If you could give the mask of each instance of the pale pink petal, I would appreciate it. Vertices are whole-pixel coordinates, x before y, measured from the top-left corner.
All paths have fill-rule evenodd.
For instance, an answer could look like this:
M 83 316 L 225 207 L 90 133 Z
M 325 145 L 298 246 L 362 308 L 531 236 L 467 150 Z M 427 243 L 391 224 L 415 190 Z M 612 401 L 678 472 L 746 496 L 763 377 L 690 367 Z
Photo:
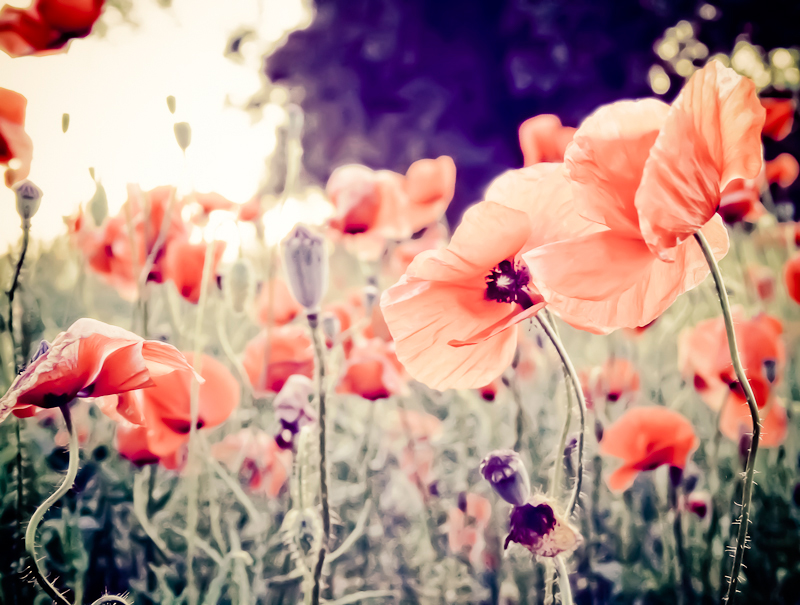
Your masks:
M 540 302 L 527 309 L 515 304 L 512 314 L 503 318 L 496 323 L 476 333 L 472 334 L 464 340 L 451 340 L 448 344 L 454 347 L 469 346 L 478 344 L 536 315 L 537 312 L 546 306 L 545 302 Z
M 573 194 L 578 211 L 588 219 L 626 234 L 639 235 L 638 220 L 634 201 L 648 154 L 669 111 L 669 106 L 659 100 L 647 99 L 639 101 L 622 101 L 601 107 L 583 122 L 576 133 L 572 144 L 566 149 L 564 163 L 569 177 L 573 184 Z
M 456 165 L 449 156 L 442 156 L 435 159 L 425 159 L 414 162 L 409 168 L 406 174 L 406 192 L 409 202 L 408 219 L 411 224 L 411 228 L 414 233 L 427 225 L 438 221 L 443 215 L 454 195 L 456 178 Z
M 735 178 L 755 179 L 763 167 L 760 136 L 766 113 L 757 98 L 753 82 L 714 60 L 692 76 L 674 103 L 647 160 L 635 201 L 642 233 L 652 250 L 665 258 L 672 258 L 671 249 L 704 226 L 714 214 L 720 202 L 720 192 Z

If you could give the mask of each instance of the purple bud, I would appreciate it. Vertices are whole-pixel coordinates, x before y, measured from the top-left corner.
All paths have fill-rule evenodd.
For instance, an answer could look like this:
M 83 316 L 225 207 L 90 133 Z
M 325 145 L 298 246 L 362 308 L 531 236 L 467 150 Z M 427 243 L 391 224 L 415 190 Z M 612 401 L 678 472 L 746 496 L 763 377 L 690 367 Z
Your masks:
M 678 487 L 681 483 L 683 475 L 683 469 L 679 467 L 675 466 L 670 466 L 669 471 L 670 480 L 673 487 Z
M 602 441 L 604 434 L 604 428 L 602 422 L 598 419 L 596 419 L 594 429 L 596 439 L 598 443 Z
M 504 545 L 506 549 L 511 541 L 520 544 L 536 555 L 547 557 L 553 557 L 576 548 L 581 541 L 581 536 L 572 526 L 559 516 L 552 506 L 540 496 L 520 506 L 515 506 L 511 514 L 509 532 Z
M 738 447 L 740 459 L 742 466 L 745 467 L 750 451 L 752 444 L 752 433 L 743 433 L 740 437 Z
M 35 215 L 39 208 L 43 193 L 35 184 L 28 180 L 24 180 L 13 187 L 16 194 L 17 211 L 24 223 L 29 224 L 31 218 Z
M 530 480 L 521 458 L 518 453 L 512 450 L 495 450 L 486 456 L 481 463 L 480 470 L 485 479 L 490 483 L 498 495 L 509 503 L 519 506 L 525 503 L 530 495 Z
M 303 225 L 297 225 L 289 236 L 284 239 L 282 243 L 284 265 L 288 284 L 294 298 L 309 312 L 316 312 L 328 286 L 328 258 L 324 239 Z
M 287 430 L 292 436 L 298 433 L 301 428 L 316 421 L 317 417 L 315 412 L 310 403 L 314 395 L 314 388 L 311 380 L 304 375 L 294 374 L 289 377 L 273 402 L 276 417 L 282 427 L 282 432 L 279 436 L 285 441 L 292 441 L 282 436 Z

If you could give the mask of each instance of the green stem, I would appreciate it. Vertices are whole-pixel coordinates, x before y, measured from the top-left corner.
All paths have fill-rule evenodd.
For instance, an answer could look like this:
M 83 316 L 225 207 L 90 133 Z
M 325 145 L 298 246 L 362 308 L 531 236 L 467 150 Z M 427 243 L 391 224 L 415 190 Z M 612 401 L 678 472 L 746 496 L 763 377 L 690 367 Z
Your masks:
M 47 511 L 70 490 L 77 475 L 79 464 L 79 449 L 78 436 L 71 419 L 70 411 L 68 404 L 60 407 L 69 435 L 69 462 L 66 476 L 56 491 L 52 494 L 36 509 L 31 518 L 25 536 L 25 548 L 31 560 L 31 570 L 35 578 L 43 590 L 58 605 L 71 605 L 64 595 L 58 591 L 54 585 L 49 582 L 45 576 L 45 570 L 40 565 L 40 561 L 36 554 L 36 535 L 38 527 Z
M 727 591 L 722 603 L 734 603 L 747 539 L 755 466 L 755 461 L 760 438 L 760 424 L 758 407 L 739 355 L 731 310 L 722 276 L 713 253 L 704 235 L 698 231 L 694 235 L 707 261 L 718 292 L 726 329 L 731 358 L 737 379 L 744 391 L 752 419 L 753 433 L 746 464 L 741 510 L 734 561 Z
M 17 263 L 11 287 L 7 294 L 9 307 L 8 324 L 8 329 L 11 339 L 14 353 L 14 358 L 15 370 L 24 364 L 24 352 L 17 350 L 16 342 L 13 325 L 14 323 L 13 304 L 16 291 L 19 285 L 21 272 L 29 244 L 30 232 L 30 221 L 23 221 L 22 225 L 23 233 L 20 256 Z
M 561 605 L 573 605 L 573 601 L 569 579 L 569 573 L 564 556 L 556 556 L 554 559 L 558 575 L 559 590 L 561 595 Z
M 578 401 L 580 424 L 580 430 L 578 438 L 578 456 L 575 482 L 572 494 L 566 510 L 568 518 L 572 515 L 576 507 L 582 486 L 583 462 L 586 405 L 579 377 L 560 339 L 554 329 L 546 319 L 539 314 L 537 319 L 559 354 L 563 365 L 570 379 Z
M 308 313 L 308 320 L 312 335 L 315 357 L 315 363 L 317 367 L 317 386 L 319 406 L 318 413 L 319 418 L 320 488 L 320 496 L 322 508 L 323 535 L 317 563 L 314 570 L 314 582 L 311 601 L 313 605 L 319 605 L 320 599 L 321 576 L 330 537 L 330 514 L 328 498 L 328 477 L 326 445 L 326 402 L 325 379 L 324 347 L 318 331 L 319 319 L 317 313 Z

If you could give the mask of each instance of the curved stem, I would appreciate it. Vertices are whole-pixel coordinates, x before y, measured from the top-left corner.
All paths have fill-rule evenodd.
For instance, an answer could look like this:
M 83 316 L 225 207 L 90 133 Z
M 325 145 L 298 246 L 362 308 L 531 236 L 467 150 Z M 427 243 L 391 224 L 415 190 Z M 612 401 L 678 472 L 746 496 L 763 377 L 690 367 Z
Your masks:
M 747 539 L 753 484 L 755 460 L 760 438 L 760 423 L 758 407 L 739 355 L 731 310 L 722 276 L 713 253 L 704 235 L 698 231 L 694 235 L 707 261 L 717 289 L 724 319 L 732 362 L 736 376 L 745 394 L 752 420 L 753 429 L 752 440 L 746 463 L 741 510 L 734 561 L 727 591 L 722 603 L 734 603 Z
M 579 408 L 580 430 L 578 438 L 578 458 L 574 488 L 566 510 L 568 517 L 572 515 L 576 507 L 582 486 L 584 443 L 586 404 L 579 377 L 560 339 L 551 325 L 541 315 L 537 315 L 537 319 L 559 354 L 563 365 L 570 378 L 578 403 Z
M 67 404 L 60 408 L 64 418 L 69 435 L 69 462 L 66 476 L 56 491 L 52 494 L 36 509 L 31 518 L 25 536 L 25 548 L 31 560 L 31 570 L 35 578 L 41 587 L 53 600 L 58 605 L 71 605 L 64 595 L 58 591 L 54 585 L 49 582 L 45 576 L 45 570 L 40 566 L 36 551 L 36 535 L 38 527 L 44 516 L 53 504 L 63 497 L 71 488 L 77 475 L 79 464 L 79 449 L 78 436 L 72 423 L 70 410 Z
M 561 595 L 561 605 L 573 605 L 573 600 L 571 591 L 571 587 L 569 579 L 569 572 L 564 557 L 560 556 L 556 556 L 554 559 L 558 575 L 559 590 Z
M 123 597 L 114 595 L 105 595 L 92 602 L 92 605 L 100 605 L 104 603 L 119 603 L 123 605 L 130 605 L 129 601 Z
M 321 577 L 330 535 L 330 515 L 328 499 L 328 488 L 326 444 L 326 403 L 325 380 L 324 349 L 318 330 L 319 319 L 317 313 L 308 313 L 308 320 L 312 335 L 317 369 L 317 387 L 319 402 L 318 415 L 319 419 L 320 487 L 320 496 L 322 508 L 323 536 L 318 560 L 314 570 L 314 583 L 312 595 L 312 605 L 319 605 L 320 597 Z

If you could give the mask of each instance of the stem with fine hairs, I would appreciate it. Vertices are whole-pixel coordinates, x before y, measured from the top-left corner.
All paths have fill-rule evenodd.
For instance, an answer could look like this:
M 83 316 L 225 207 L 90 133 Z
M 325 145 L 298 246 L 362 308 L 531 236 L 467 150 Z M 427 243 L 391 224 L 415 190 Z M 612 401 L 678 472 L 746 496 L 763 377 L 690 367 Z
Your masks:
M 328 477 L 326 445 L 326 406 L 324 346 L 318 330 L 319 324 L 319 318 L 317 313 L 308 313 L 307 317 L 311 332 L 314 348 L 317 381 L 319 430 L 320 476 L 320 496 L 322 508 L 322 514 L 323 532 L 318 561 L 315 567 L 313 577 L 314 581 L 311 598 L 312 605 L 319 605 L 320 601 L 321 579 L 323 567 L 330 537 L 330 515 L 328 497 Z
M 576 395 L 579 407 L 580 429 L 578 440 L 578 455 L 575 482 L 571 497 L 566 509 L 567 516 L 571 517 L 577 505 L 582 484 L 586 404 L 579 377 L 554 327 L 539 313 L 536 318 L 555 347 L 560 357 L 565 370 L 569 377 Z
M 573 600 L 571 591 L 571 587 L 569 579 L 569 571 L 567 567 L 566 562 L 563 556 L 559 555 L 554 558 L 555 565 L 557 570 L 559 591 L 560 591 L 562 605 L 573 605 Z
M 757 403 L 745 372 L 738 349 L 732 315 L 724 282 L 719 267 L 709 244 L 702 232 L 698 231 L 694 236 L 704 254 L 715 283 L 719 298 L 726 329 L 729 348 L 733 366 L 738 381 L 743 389 L 751 415 L 753 428 L 752 439 L 746 462 L 742 501 L 734 560 L 727 591 L 722 602 L 727 604 L 734 603 L 747 539 L 755 466 L 755 460 L 759 444 L 761 428 Z

